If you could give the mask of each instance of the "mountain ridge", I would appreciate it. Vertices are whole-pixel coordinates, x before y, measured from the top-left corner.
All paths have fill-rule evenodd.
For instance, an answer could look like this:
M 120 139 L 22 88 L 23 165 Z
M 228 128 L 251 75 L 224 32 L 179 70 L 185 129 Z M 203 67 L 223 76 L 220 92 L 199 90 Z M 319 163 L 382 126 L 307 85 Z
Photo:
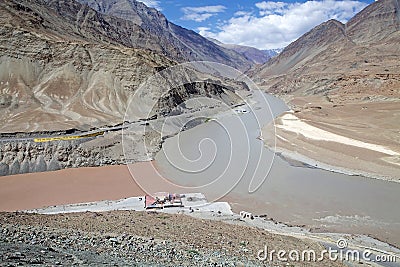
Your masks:
M 166 54 L 180 62 L 189 61 L 212 61 L 222 63 L 236 68 L 242 71 L 248 70 L 251 66 L 252 62 L 248 60 L 239 53 L 224 48 L 217 45 L 191 30 L 186 29 L 173 23 L 168 21 L 162 13 L 153 8 L 149 8 L 144 4 L 135 0 L 115 0 L 111 1 L 105 0 L 77 0 L 82 4 L 86 5 L 95 10 L 104 14 L 129 21 L 140 27 L 146 34 L 161 44 L 164 50 L 177 50 L 176 53 Z
M 378 0 L 365 8 L 345 24 L 332 20 L 323 23 L 314 28 L 286 47 L 280 55 L 256 70 L 252 77 L 256 79 L 262 89 L 279 96 L 286 101 L 292 111 L 282 114 L 274 120 L 274 124 L 265 126 L 263 130 L 264 142 L 271 149 L 279 153 L 282 157 L 330 171 L 342 172 L 398 182 L 400 145 L 399 139 L 400 127 L 399 121 L 400 113 L 400 57 L 399 0 Z M 391 150 L 394 154 L 375 151 L 375 146 L 381 146 Z
M 399 59 L 400 49 L 398 45 L 400 41 L 399 4 L 399 0 L 379 0 L 370 5 L 356 15 L 345 24 L 335 20 L 330 20 L 317 26 L 286 47 L 279 55 L 260 67 L 251 71 L 251 76 L 268 91 L 276 94 L 287 95 L 318 95 L 325 96 L 332 100 L 334 98 L 362 99 L 369 94 L 377 94 L 388 99 L 394 99 L 399 94 L 398 90 L 393 90 L 393 84 L 399 84 L 398 76 L 400 67 Z M 389 81 L 383 78 L 385 73 L 394 78 Z M 349 97 L 344 96 L 349 93 Z
M 130 98 L 141 83 L 147 78 L 165 68 L 175 65 L 179 62 L 169 57 L 165 54 L 179 52 L 174 50 L 166 51 L 169 46 L 162 47 L 155 39 L 151 39 L 144 30 L 132 22 L 99 13 L 89 7 L 73 1 L 57 1 L 49 0 L 27 1 L 4 0 L 0 4 L 0 84 L 1 132 L 8 132 L 48 130 L 59 130 L 83 127 L 87 128 L 121 123 Z M 180 88 L 177 93 L 183 93 L 182 100 L 186 98 L 185 88 Z M 202 92 L 202 85 L 193 87 Z M 173 102 L 164 102 L 168 105 Z

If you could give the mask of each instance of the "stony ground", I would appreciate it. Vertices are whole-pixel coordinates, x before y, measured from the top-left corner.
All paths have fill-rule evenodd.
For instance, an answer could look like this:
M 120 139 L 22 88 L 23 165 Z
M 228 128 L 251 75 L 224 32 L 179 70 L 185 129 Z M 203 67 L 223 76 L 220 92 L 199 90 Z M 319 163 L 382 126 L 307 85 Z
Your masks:
M 116 211 L 103 213 L 87 213 L 51 215 L 45 215 L 14 213 L 0 213 L 0 266 L 46 266 L 61 265 L 68 266 L 72 265 L 87 266 L 111 265 L 118 266 L 221 266 L 257 266 L 261 265 L 280 266 L 343 266 L 339 263 L 330 262 L 286 263 L 280 263 L 275 258 L 273 263 L 262 262 L 257 259 L 257 252 L 266 245 L 271 249 L 314 249 L 319 252 L 323 248 L 315 242 L 272 234 L 264 230 L 236 225 L 227 224 L 222 222 L 196 219 L 185 215 L 172 215 L 149 212 Z

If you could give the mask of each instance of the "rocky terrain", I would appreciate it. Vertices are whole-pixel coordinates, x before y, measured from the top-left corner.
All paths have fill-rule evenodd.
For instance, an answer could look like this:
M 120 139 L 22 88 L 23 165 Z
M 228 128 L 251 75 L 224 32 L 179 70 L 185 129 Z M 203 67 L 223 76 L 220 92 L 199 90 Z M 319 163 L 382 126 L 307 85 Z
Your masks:
M 104 159 L 106 153 L 102 147 L 91 149 L 87 149 L 82 141 L 58 141 L 54 142 L 41 143 L 29 142 L 12 142 L 3 144 L 0 148 L 0 175 L 9 175 L 34 172 L 52 171 L 64 168 L 72 167 L 97 166 L 107 163 Z M 109 163 L 124 163 L 124 159 L 118 159 Z
M 175 65 L 179 62 L 194 60 L 215 60 L 238 67 L 233 62 L 240 64 L 239 55 L 227 50 L 227 55 L 218 46 L 191 32 L 187 31 L 169 23 L 162 14 L 139 3 L 133 2 L 131 10 L 135 10 L 145 22 L 140 23 L 132 18 L 128 20 L 99 13 L 87 6 L 74 1 L 16 1 L 8 0 L 0 2 L 0 107 L 2 111 L 0 117 L 1 132 L 19 132 L 46 130 L 57 130 L 116 124 L 121 122 L 130 99 L 141 83 L 147 78 L 167 67 Z M 184 37 L 193 39 L 193 43 L 205 42 L 209 58 L 198 56 L 189 56 L 194 53 L 189 49 Z M 170 37 L 177 34 L 178 29 L 182 33 L 180 39 Z M 167 31 L 162 25 L 176 30 Z M 164 30 L 168 36 L 159 35 Z M 203 51 L 197 47 L 195 51 Z
M 115 1 L 108 5 L 100 1 L 86 1 L 82 4 L 74 1 L 18 1 L 9 0 L 0 2 L 0 132 L 7 135 L 11 142 L 3 142 L 0 151 L 0 175 L 53 170 L 62 168 L 126 163 L 121 146 L 121 132 L 103 135 L 100 141 L 89 139 L 78 141 L 58 141 L 47 143 L 40 143 L 12 140 L 27 131 L 32 136 L 42 136 L 43 132 L 80 130 L 85 131 L 98 127 L 118 125 L 125 121 L 135 121 L 152 117 L 174 115 L 194 111 L 176 107 L 193 96 L 213 98 L 229 105 L 238 103 L 240 97 L 236 96 L 235 90 L 248 90 L 246 85 L 187 68 L 175 69 L 178 73 L 169 73 L 163 70 L 183 62 L 197 60 L 213 60 L 240 68 L 248 68 L 250 63 L 242 56 L 232 51 L 224 49 L 205 39 L 199 35 L 168 22 L 162 14 L 136 1 Z M 154 75 L 165 76 L 156 83 L 147 87 L 140 97 L 134 97 L 141 84 Z M 146 136 L 152 154 L 158 150 L 162 141 L 150 131 Z M 144 151 L 139 151 L 135 157 L 128 161 L 148 160 Z M 129 105 L 147 112 L 126 114 Z M 140 133 L 133 133 L 131 137 L 140 140 Z M 121 13 L 126 7 L 130 11 Z
M 313 165 L 325 166 L 324 168 L 343 172 L 387 179 L 398 181 L 399 165 L 400 127 L 399 123 L 400 79 L 400 18 L 400 2 L 396 0 L 379 0 L 368 6 L 345 24 L 334 20 L 330 20 L 316 27 L 285 48 L 279 55 L 252 73 L 253 76 L 266 91 L 282 96 L 294 111 L 299 123 L 306 123 L 321 130 L 332 138 L 328 141 L 323 138 L 309 138 L 303 129 L 293 127 L 296 123 L 283 124 L 290 121 L 282 119 L 286 114 L 276 120 L 277 151 L 285 151 L 286 156 L 305 160 Z M 381 146 L 393 151 L 388 154 L 372 150 L 376 146 Z M 353 139 L 358 146 L 341 143 L 342 137 Z M 265 136 L 275 136 L 274 128 L 264 130 Z
M 158 266 L 254 266 L 285 264 L 274 258 L 274 262 L 262 262 L 257 259 L 257 252 L 267 244 L 270 248 L 291 250 L 312 249 L 320 251 L 324 248 L 314 241 L 269 233 L 264 230 L 202 219 L 197 219 L 184 215 L 173 215 L 161 213 L 149 212 L 117 211 L 113 212 L 46 215 L 15 213 L 0 213 L 0 236 L 1 266 L 28 265 L 36 264 L 41 265 L 75 265 Z M 333 266 L 345 266 L 339 262 L 330 262 L 318 262 L 296 263 L 296 266 L 319 266 L 324 263 Z
M 373 99 L 397 100 L 399 96 L 399 59 L 400 49 L 398 45 L 400 34 L 399 1 L 395 0 L 380 0 L 370 5 L 345 24 L 335 20 L 330 20 L 316 27 L 285 48 L 278 56 L 256 70 L 253 74 L 253 78 L 257 79 L 264 88 L 270 92 L 278 94 L 288 94 L 293 96 L 316 95 L 323 96 L 336 103 L 356 100 L 361 101 L 369 96 Z
M 127 110 L 124 123 L 110 130 L 105 130 L 95 137 L 88 137 L 72 140 L 55 140 L 46 142 L 34 140 L 38 137 L 67 137 L 71 135 L 85 135 L 89 129 L 72 129 L 61 131 L 45 131 L 25 133 L 1 133 L 2 141 L 0 148 L 0 176 L 35 172 L 52 171 L 65 168 L 86 167 L 132 163 L 134 162 L 151 160 L 160 149 L 162 144 L 166 138 L 204 122 L 213 114 L 240 102 L 241 98 L 235 94 L 235 88 L 241 88 L 245 93 L 248 89 L 245 84 L 229 80 L 219 81 L 208 80 L 203 82 L 185 83 L 166 94 L 159 91 L 158 83 L 154 86 L 148 85 L 145 89 L 146 96 L 138 98 L 142 103 L 140 112 L 136 113 L 136 105 Z M 183 103 L 185 99 L 203 97 L 215 101 L 206 103 L 204 99 L 193 105 Z M 187 78 L 198 73 L 187 71 L 183 77 Z M 170 75 L 163 77 L 163 73 L 159 73 L 160 77 L 166 78 Z M 123 146 L 124 141 L 131 144 Z M 146 120 L 139 118 L 152 118 Z
M 90 167 L 123 164 L 141 161 L 147 161 L 151 159 L 148 155 L 153 155 L 161 149 L 162 140 L 158 133 L 150 130 L 146 130 L 146 134 L 144 138 L 141 131 L 131 131 L 129 137 L 139 141 L 146 137 L 147 143 L 147 151 L 139 150 L 140 144 L 132 150 L 136 150 L 128 155 L 132 157 L 127 158 L 123 151 L 122 142 L 122 131 L 106 133 L 104 136 L 83 139 L 74 141 L 61 141 L 41 142 L 25 141 L 3 142 L 0 148 L 0 176 L 28 173 L 37 172 L 53 171 L 67 168 Z
M 129 42 L 135 42 L 133 46 L 138 46 L 151 49 L 166 55 L 170 58 L 175 59 L 179 62 L 198 61 L 212 61 L 228 65 L 236 68 L 242 71 L 248 70 L 254 63 L 240 53 L 217 45 L 193 31 L 188 30 L 168 21 L 163 14 L 153 8 L 149 8 L 142 3 L 135 0 L 118 0 L 114 1 L 102 0 L 78 0 L 78 2 L 87 5 L 100 13 L 109 15 L 116 18 L 120 18 L 128 21 L 139 27 L 145 40 L 137 41 L 131 37 Z

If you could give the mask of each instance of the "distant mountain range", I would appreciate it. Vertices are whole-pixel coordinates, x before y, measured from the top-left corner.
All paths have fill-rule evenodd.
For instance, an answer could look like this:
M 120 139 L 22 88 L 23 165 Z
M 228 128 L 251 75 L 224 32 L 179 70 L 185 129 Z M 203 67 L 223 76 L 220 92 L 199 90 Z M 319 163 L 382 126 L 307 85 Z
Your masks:
M 259 83 L 270 92 L 278 94 L 307 95 L 321 95 L 332 99 L 336 98 L 345 100 L 346 96 L 356 99 L 381 97 L 389 99 L 398 98 L 400 85 L 400 0 L 379 0 L 368 6 L 345 24 L 335 20 L 330 20 L 316 27 L 286 47 L 280 54 L 263 65 L 251 71 L 251 76 Z
M 269 57 L 271 58 L 276 56 L 282 52 L 284 48 L 278 48 L 276 49 L 272 49 L 260 50 L 263 52 Z
M 236 52 L 242 55 L 251 62 L 255 64 L 263 64 L 270 60 L 273 57 L 279 54 L 282 50 L 283 49 L 258 50 L 260 49 L 258 49 L 253 47 L 233 44 L 226 44 L 219 41 L 213 38 L 208 38 L 209 40 L 222 47 Z

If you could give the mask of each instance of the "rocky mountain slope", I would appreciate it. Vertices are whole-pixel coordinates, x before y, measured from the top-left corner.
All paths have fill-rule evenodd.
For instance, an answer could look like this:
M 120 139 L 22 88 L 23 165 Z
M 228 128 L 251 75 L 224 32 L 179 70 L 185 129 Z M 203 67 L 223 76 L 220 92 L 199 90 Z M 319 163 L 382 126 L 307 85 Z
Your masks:
M 379 0 L 366 8 L 345 24 L 335 20 L 330 20 L 316 27 L 285 48 L 280 55 L 253 72 L 253 77 L 269 91 L 278 94 L 307 95 L 317 95 L 326 96 L 333 101 L 344 101 L 361 100 L 366 97 L 391 99 L 398 98 L 400 94 L 400 45 L 400 4 L 398 0 Z
M 145 38 L 135 43 L 135 46 L 149 48 L 163 54 L 180 62 L 185 61 L 211 61 L 225 64 L 244 71 L 251 67 L 252 61 L 248 59 L 241 54 L 217 45 L 193 31 L 181 27 L 168 21 L 163 14 L 153 8 L 149 8 L 141 2 L 134 0 L 76 0 L 81 3 L 87 5 L 100 13 L 126 20 L 132 23 L 142 31 Z
M 330 170 L 399 182 L 400 154 L 399 124 L 400 102 L 400 0 L 379 0 L 368 6 L 345 24 L 332 19 L 316 27 L 285 48 L 281 54 L 255 71 L 253 76 L 263 88 L 284 98 L 291 107 L 293 113 L 286 113 L 275 120 L 274 127 L 265 127 L 263 131 L 266 145 L 280 151 L 284 157 L 301 161 L 310 165 Z M 278 143 L 270 144 L 275 136 Z
M 0 2 L 0 132 L 7 132 L 49 130 L 59 130 L 73 128 L 89 128 L 94 126 L 111 125 L 121 122 L 130 98 L 137 88 L 146 78 L 167 67 L 182 61 L 199 59 L 204 60 L 209 58 L 195 56 L 193 52 L 176 38 L 168 43 L 168 37 L 159 36 L 160 29 L 155 28 L 155 32 L 150 31 L 151 25 L 145 27 L 132 21 L 99 13 L 87 6 L 74 1 L 53 1 L 49 0 L 27 1 L 4 0 Z M 178 30 L 189 35 L 195 44 L 199 36 L 171 24 L 158 12 L 135 2 L 140 14 L 146 14 L 148 20 L 175 30 L 175 36 Z M 232 63 L 235 58 L 231 58 L 215 45 L 207 41 L 202 51 L 209 50 L 209 56 L 228 64 Z M 181 100 L 188 98 L 187 93 Z

